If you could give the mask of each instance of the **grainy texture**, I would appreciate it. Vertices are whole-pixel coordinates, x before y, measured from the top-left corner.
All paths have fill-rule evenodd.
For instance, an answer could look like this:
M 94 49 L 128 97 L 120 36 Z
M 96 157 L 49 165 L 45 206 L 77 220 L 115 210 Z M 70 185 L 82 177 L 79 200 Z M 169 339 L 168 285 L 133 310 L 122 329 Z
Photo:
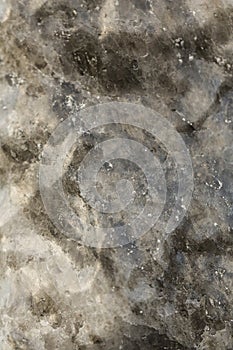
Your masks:
M 233 186 L 232 132 L 233 118 L 233 4 L 231 0 L 175 0 L 47 0 L 1 0 L 0 5 L 0 235 L 1 242 L 0 267 L 0 349 L 5 350 L 96 350 L 207 349 L 228 350 L 233 349 L 233 278 Z M 83 108 L 107 101 L 124 101 L 142 104 L 155 110 L 172 123 L 183 138 L 190 151 L 193 163 L 195 187 L 191 204 L 185 219 L 164 244 L 160 254 L 156 253 L 158 232 L 153 229 L 138 241 L 119 249 L 100 249 L 90 248 L 68 238 L 56 229 L 46 213 L 41 200 L 38 181 L 38 172 L 42 149 L 56 126 L 73 113 Z M 95 130 L 79 144 L 64 176 L 64 188 L 75 210 L 86 219 L 86 224 L 98 222 L 99 217 L 81 202 L 79 190 L 74 176 L 80 162 L 93 144 L 113 135 L 114 129 Z M 150 147 L 166 168 L 171 162 L 168 155 L 144 132 L 128 127 L 120 131 Z M 141 182 L 135 184 L 136 190 L 144 192 L 146 183 L 141 175 Z M 102 168 L 103 179 L 109 170 Z M 119 165 L 117 161 L 113 164 L 116 171 Z M 171 206 L 174 200 L 168 196 Z

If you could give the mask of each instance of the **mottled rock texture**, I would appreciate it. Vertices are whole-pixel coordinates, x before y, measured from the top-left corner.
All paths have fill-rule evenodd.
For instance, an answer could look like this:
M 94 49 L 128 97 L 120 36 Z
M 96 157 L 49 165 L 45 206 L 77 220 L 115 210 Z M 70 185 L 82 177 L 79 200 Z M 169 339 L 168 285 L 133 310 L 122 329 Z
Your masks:
M 204 349 L 233 350 L 233 186 L 233 135 L 232 131 L 233 119 L 233 0 L 63 0 L 0 0 L 0 237 L 1 241 L 0 270 L 0 350 L 98 350 Z M 108 101 L 124 101 L 142 104 L 155 110 L 172 123 L 184 139 L 192 157 L 195 187 L 191 204 L 185 219 L 166 241 L 158 255 L 157 250 L 159 233 L 154 228 L 138 241 L 119 249 L 97 249 L 84 246 L 79 242 L 70 239 L 57 230 L 46 213 L 40 195 L 38 180 L 39 163 L 43 148 L 56 126 L 73 113 L 83 108 Z M 80 161 L 92 146 L 111 132 L 107 130 L 95 130 L 76 150 L 76 156 L 70 164 L 64 178 L 64 187 L 76 211 L 86 216 L 87 223 L 99 220 L 80 204 L 77 184 L 73 176 Z M 147 143 L 166 167 L 170 164 L 169 156 L 144 133 L 127 128 L 124 134 L 137 136 L 139 142 Z M 142 178 L 142 186 L 137 188 L 142 191 L 145 185 Z

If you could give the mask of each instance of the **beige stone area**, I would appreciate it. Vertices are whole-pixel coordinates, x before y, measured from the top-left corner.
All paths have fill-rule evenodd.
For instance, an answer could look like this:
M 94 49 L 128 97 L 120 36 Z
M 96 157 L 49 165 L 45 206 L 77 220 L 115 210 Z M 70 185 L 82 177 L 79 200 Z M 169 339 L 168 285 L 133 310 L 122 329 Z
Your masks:
M 0 350 L 178 350 L 229 350 L 233 348 L 232 322 L 233 303 L 232 284 L 233 252 L 232 248 L 233 208 L 232 168 L 233 58 L 232 53 L 233 3 L 229 0 L 179 0 L 175 1 L 163 0 L 1 0 L 0 5 Z M 182 138 L 191 156 L 194 178 L 194 188 L 191 202 L 184 219 L 165 240 L 163 231 L 155 226 L 139 239 L 122 247 L 102 248 L 90 247 L 60 231 L 47 213 L 40 194 L 39 169 L 45 146 L 57 127 L 80 111 L 97 104 L 110 102 L 128 102 L 145 106 L 160 114 Z M 167 188 L 166 201 L 160 220 L 166 222 L 176 204 L 177 183 L 177 167 L 167 146 L 148 132 L 130 125 L 111 125 L 87 131 L 67 157 L 62 181 L 65 195 L 70 206 L 84 223 L 81 232 L 88 235 L 90 225 L 124 225 L 129 217 L 126 211 L 105 216 L 92 210 L 80 191 L 77 173 L 81 162 L 91 149 L 100 143 L 117 136 L 137 141 L 157 158 L 165 175 Z M 147 198 L 147 180 L 137 165 L 114 159 L 104 163 L 100 170 L 98 189 L 104 198 L 106 188 L 115 190 L 115 183 L 122 173 L 134 186 L 135 206 L 130 207 L 132 215 L 144 205 Z

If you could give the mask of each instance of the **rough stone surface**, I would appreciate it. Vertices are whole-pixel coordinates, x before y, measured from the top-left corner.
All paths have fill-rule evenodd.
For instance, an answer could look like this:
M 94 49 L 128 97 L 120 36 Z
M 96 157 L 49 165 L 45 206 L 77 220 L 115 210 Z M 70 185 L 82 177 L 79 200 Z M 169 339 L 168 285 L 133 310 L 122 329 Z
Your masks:
M 233 350 L 233 185 L 233 135 L 232 131 L 233 119 L 233 5 L 232 0 L 104 0 L 0 0 L 0 241 L 0 350 L 98 350 L 204 349 Z M 118 249 L 98 249 L 86 247 L 62 234 L 51 222 L 44 208 L 40 194 L 38 180 L 39 163 L 43 148 L 56 126 L 76 111 L 92 105 L 111 101 L 124 101 L 138 103 L 155 110 L 172 123 L 184 139 L 192 157 L 195 187 L 191 204 L 184 220 L 166 241 L 159 254 L 156 250 L 160 233 L 153 229 L 136 242 Z M 98 217 L 82 205 L 74 175 L 79 163 L 91 147 L 114 130 L 97 130 L 80 144 L 64 176 L 64 188 L 75 210 L 85 217 L 87 224 L 98 221 Z M 124 133 L 151 147 L 165 167 L 170 163 L 169 157 L 147 134 L 127 127 Z M 143 191 L 146 184 L 143 177 L 136 190 Z M 105 179 L 108 168 L 102 170 Z

